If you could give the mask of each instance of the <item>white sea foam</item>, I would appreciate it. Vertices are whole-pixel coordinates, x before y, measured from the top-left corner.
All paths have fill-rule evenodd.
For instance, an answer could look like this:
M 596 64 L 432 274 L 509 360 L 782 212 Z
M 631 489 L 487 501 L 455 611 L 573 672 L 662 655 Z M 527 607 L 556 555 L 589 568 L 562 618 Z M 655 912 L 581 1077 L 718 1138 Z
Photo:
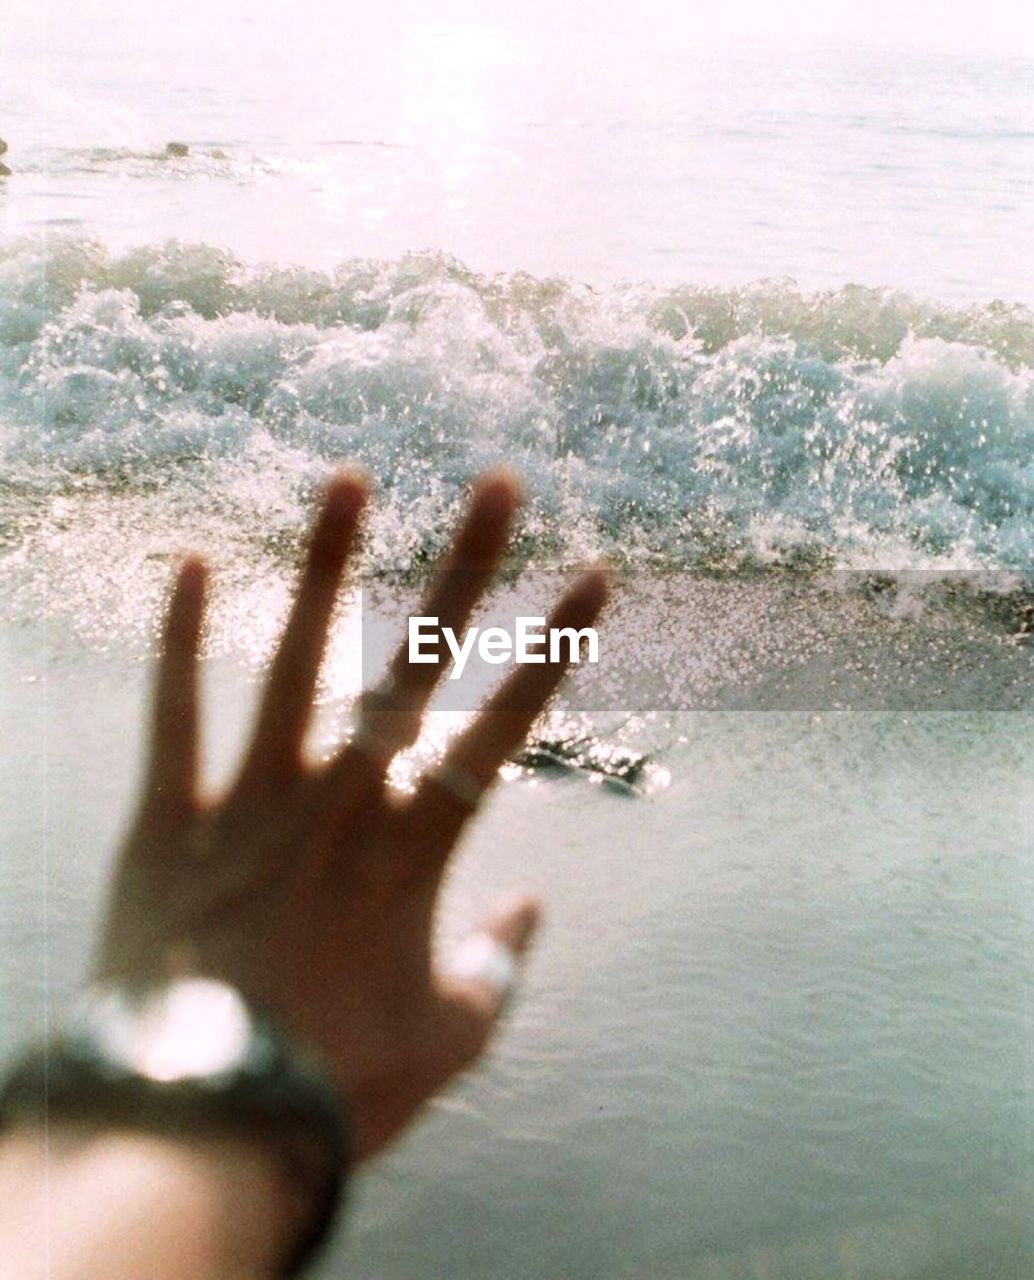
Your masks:
M 301 529 L 311 488 L 339 461 L 355 461 L 370 471 L 382 495 L 368 550 L 372 565 L 395 565 L 435 550 L 468 478 L 497 458 L 520 468 L 530 491 L 521 550 L 543 563 L 602 551 L 633 567 L 802 563 L 849 566 L 1029 568 L 1034 548 L 1034 312 L 998 304 L 955 311 L 889 291 L 849 288 L 810 297 L 781 280 L 737 289 L 618 287 L 605 291 L 521 275 L 481 277 L 445 255 L 412 255 L 390 262 L 351 261 L 329 274 L 293 267 L 246 268 L 227 252 L 211 246 L 151 245 L 115 258 L 91 240 L 12 241 L 0 253 L 0 428 L 8 482 L 7 543 L 21 556 L 56 494 L 75 501 L 80 535 L 116 502 L 126 528 L 153 553 L 162 547 L 162 530 L 201 521 L 211 541 L 264 549 Z

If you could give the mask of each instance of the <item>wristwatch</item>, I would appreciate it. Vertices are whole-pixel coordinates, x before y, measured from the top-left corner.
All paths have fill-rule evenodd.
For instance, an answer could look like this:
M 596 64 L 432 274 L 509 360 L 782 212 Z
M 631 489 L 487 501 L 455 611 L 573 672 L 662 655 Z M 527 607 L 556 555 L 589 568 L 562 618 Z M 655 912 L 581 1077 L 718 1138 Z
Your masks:
M 351 1149 L 350 1130 L 337 1093 L 315 1059 L 296 1046 L 274 1021 L 228 984 L 208 978 L 189 978 L 143 986 L 108 983 L 89 989 L 72 1010 L 58 1035 L 18 1060 L 0 1088 L 0 1129 L 58 1119 L 182 1138 L 229 1136 L 262 1141 L 274 1153 L 312 1211 L 283 1275 L 296 1275 L 307 1265 L 330 1232 L 342 1202 Z

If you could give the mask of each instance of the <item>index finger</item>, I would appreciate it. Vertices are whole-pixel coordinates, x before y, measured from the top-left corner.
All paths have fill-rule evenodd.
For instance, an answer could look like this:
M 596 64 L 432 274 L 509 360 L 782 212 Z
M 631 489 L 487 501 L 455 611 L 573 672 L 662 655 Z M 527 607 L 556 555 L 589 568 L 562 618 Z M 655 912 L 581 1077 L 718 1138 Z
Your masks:
M 312 705 L 324 648 L 342 575 L 357 537 L 360 518 L 367 494 L 366 484 L 360 475 L 343 471 L 330 482 L 313 529 L 298 591 L 268 676 L 251 744 L 240 773 L 239 785 L 279 775 L 286 776 L 299 765 L 304 737 L 312 712 Z

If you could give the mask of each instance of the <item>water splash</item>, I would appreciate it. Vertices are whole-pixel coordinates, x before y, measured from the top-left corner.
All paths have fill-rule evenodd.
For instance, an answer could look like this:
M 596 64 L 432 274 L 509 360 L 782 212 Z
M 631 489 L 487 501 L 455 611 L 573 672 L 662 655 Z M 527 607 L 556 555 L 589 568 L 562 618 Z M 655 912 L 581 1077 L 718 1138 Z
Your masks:
M 246 268 L 227 251 L 208 245 L 152 244 L 115 257 L 90 240 L 27 240 L 0 248 L 0 442 L 7 476 L 3 506 L 6 545 L 28 575 L 47 556 L 101 558 L 116 526 L 121 546 L 160 560 L 199 536 L 246 574 L 290 558 L 302 535 L 312 492 L 331 468 L 347 460 L 367 468 L 380 494 L 366 549 L 366 568 L 423 562 L 437 550 L 472 474 L 502 458 L 523 472 L 530 491 L 517 551 L 540 564 L 603 553 L 628 566 L 809 565 L 894 568 L 1029 568 L 1034 547 L 1034 312 L 997 303 L 960 310 L 859 286 L 808 296 L 786 280 L 727 290 L 628 286 L 603 291 L 528 275 L 480 276 L 446 255 L 412 254 L 391 262 L 352 260 L 330 273 L 274 265 Z

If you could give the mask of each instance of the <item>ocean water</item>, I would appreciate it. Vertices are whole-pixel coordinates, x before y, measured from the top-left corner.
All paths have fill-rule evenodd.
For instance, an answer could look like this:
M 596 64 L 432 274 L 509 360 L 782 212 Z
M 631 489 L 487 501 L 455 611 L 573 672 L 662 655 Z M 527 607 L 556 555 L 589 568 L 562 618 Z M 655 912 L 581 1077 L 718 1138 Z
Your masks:
M 575 730 L 652 758 L 639 794 L 621 794 L 583 773 L 510 775 L 458 858 L 442 926 L 455 935 L 501 887 L 544 894 L 549 925 L 494 1058 L 365 1178 L 325 1276 L 615 1279 L 701 1276 L 1022 1277 L 1031 1274 L 1034 1152 L 1032 648 L 1020 641 L 1034 557 L 1034 127 L 1034 62 L 1023 53 L 844 41 L 698 40 L 687 18 L 659 24 L 617 8 L 605 24 L 539 11 L 332 13 L 276 4 L 89 3 L 12 8 L 0 50 L 0 126 L 13 176 L 0 182 L 0 642 L 5 752 L 0 767 L 0 1036 L 5 1049 L 46 1022 L 82 974 L 110 856 L 136 778 L 139 721 L 160 600 L 174 557 L 193 546 L 217 565 L 207 676 L 212 771 L 224 776 L 244 732 L 257 678 L 284 613 L 313 492 L 340 461 L 361 463 L 379 495 L 360 565 L 369 576 L 432 561 L 473 473 L 503 458 L 520 469 L 528 492 L 513 563 L 554 570 L 605 554 L 624 575 L 609 635 L 627 678 L 619 696 L 581 703 Z M 352 583 L 327 664 L 317 745 L 335 740 L 358 682 L 358 583 Z M 398 781 L 403 786 L 453 723 L 442 711 Z
M 396 258 L 411 250 L 444 249 L 475 270 L 560 274 L 597 285 L 620 279 L 721 286 L 789 276 L 809 291 L 853 282 L 955 302 L 1034 302 L 1034 268 L 1024 250 L 1034 231 L 1034 105 L 1029 87 L 1034 21 L 1010 0 L 991 0 L 984 22 L 953 47 L 937 41 L 938 26 L 902 5 L 876 4 L 869 27 L 851 23 L 851 36 L 824 37 L 818 6 L 809 8 L 805 33 L 789 29 L 796 0 L 764 8 L 733 0 L 724 9 L 749 11 L 723 40 L 712 30 L 720 14 L 646 0 L 638 8 L 617 0 L 603 6 L 404 1 L 336 8 L 313 0 L 152 0 L 7 0 L 1 58 L 0 119 L 17 179 L 0 198 L 0 226 L 7 235 L 81 230 L 118 248 L 175 237 L 210 240 L 247 258 L 331 268 L 353 257 Z M 160 158 L 170 139 L 193 146 L 185 164 Z M 1002 6 L 1012 7 L 1017 38 L 1009 41 Z M 998 51 L 974 37 L 996 32 Z

